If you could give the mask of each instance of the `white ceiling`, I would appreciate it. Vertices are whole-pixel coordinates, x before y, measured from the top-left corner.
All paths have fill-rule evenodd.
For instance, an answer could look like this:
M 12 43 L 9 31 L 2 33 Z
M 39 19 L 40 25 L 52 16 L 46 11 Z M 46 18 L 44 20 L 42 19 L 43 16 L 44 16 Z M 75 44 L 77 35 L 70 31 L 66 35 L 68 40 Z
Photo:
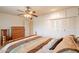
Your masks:
M 38 15 L 40 15 L 52 12 L 62 9 L 66 8 L 70 8 L 67 6 L 31 6 L 32 9 L 36 11 Z M 0 6 L 0 12 L 3 13 L 11 14 L 16 15 L 20 13 L 16 10 L 18 9 L 23 10 L 25 9 L 25 6 Z

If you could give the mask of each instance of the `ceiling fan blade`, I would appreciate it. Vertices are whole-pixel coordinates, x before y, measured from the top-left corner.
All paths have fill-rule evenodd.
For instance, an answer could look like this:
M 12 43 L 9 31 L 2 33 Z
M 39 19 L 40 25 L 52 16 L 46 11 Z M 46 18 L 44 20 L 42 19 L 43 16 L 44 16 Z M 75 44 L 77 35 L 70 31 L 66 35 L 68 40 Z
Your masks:
M 24 14 L 18 14 L 18 16 L 22 15 Z
M 38 17 L 37 15 L 32 14 L 33 16 Z
M 34 11 L 28 6 L 24 9 L 26 10 L 18 10 L 20 9 L 16 10 L 22 13 L 18 14 L 18 16 L 31 15 L 29 16 L 39 17 L 36 15 L 36 11 Z
M 17 11 L 21 12 L 25 12 L 23 11 L 18 9 Z

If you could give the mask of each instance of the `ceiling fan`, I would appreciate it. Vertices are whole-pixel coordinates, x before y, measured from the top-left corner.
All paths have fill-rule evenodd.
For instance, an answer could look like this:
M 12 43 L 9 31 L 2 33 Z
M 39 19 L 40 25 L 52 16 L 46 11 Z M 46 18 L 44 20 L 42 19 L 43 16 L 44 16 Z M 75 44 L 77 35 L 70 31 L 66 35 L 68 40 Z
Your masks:
M 32 18 L 34 15 L 34 17 L 38 17 L 36 13 L 36 11 L 32 10 L 31 7 L 28 6 L 24 9 L 26 10 L 18 10 L 20 9 L 16 10 L 20 12 L 21 13 L 17 15 L 19 16 L 23 16 L 28 18 Z

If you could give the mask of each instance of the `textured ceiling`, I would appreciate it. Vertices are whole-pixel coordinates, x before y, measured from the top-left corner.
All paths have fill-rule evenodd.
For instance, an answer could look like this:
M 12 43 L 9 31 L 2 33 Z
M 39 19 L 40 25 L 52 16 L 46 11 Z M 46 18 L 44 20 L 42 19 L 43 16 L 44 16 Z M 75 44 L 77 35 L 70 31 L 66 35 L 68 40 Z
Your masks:
M 70 8 L 67 6 L 30 6 L 32 9 L 36 11 L 38 15 L 40 15 L 52 12 L 62 9 L 66 8 Z M 25 9 L 25 6 L 0 6 L 0 12 L 3 13 L 11 14 L 16 15 L 20 13 L 16 10 L 18 9 L 23 10 Z

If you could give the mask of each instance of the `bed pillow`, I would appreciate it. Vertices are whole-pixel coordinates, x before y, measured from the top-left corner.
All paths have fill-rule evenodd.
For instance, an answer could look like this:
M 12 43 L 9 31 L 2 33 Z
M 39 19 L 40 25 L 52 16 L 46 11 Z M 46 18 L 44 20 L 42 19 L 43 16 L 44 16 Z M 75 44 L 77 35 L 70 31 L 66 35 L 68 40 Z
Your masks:
M 62 38 L 54 41 L 52 47 L 48 50 L 52 50 L 56 48 L 55 47 L 64 39 Z
M 63 39 L 56 47 L 53 51 L 54 52 L 58 52 L 64 49 L 68 49 L 79 50 L 79 49 L 72 36 L 65 36 Z
M 74 41 L 77 42 L 77 39 L 75 35 L 69 35 L 72 36 Z

